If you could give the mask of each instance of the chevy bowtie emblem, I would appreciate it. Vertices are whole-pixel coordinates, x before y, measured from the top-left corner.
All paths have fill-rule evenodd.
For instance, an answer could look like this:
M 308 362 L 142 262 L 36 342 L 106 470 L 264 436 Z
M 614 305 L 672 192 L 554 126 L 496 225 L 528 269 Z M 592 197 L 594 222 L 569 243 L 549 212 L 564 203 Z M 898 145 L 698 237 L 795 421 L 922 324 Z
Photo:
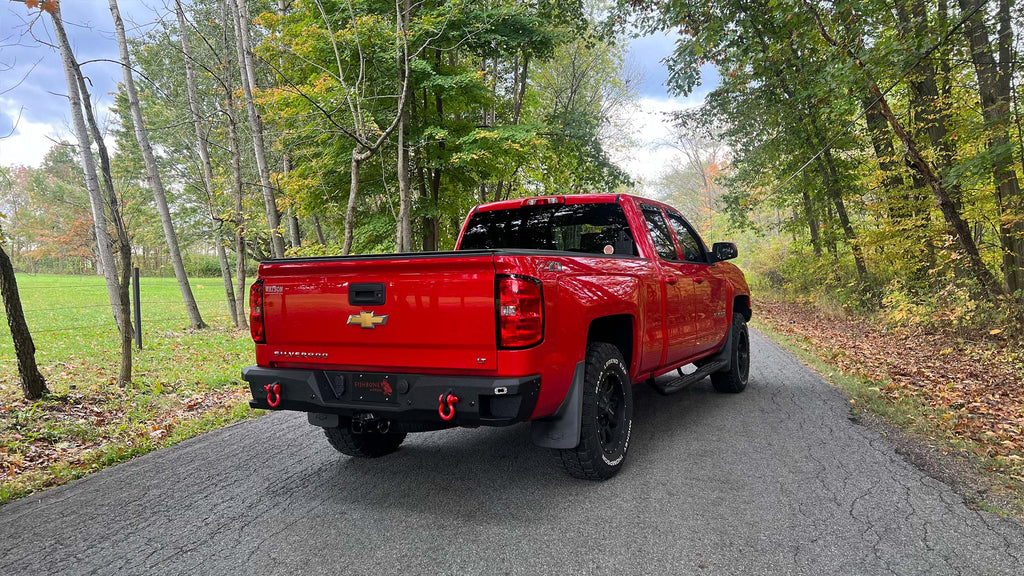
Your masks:
M 347 322 L 348 325 L 358 325 L 364 329 L 373 329 L 379 325 L 384 325 L 387 323 L 388 315 L 377 316 L 372 312 L 362 311 L 358 314 L 350 315 Z

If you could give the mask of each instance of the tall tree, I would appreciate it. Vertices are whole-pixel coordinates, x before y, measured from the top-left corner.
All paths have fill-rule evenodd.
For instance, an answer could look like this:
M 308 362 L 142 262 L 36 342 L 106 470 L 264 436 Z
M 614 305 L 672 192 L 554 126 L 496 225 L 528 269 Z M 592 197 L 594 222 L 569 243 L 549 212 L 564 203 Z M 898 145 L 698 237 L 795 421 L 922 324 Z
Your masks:
M 235 231 L 236 271 L 236 325 L 243 328 L 249 326 L 246 314 L 246 272 L 247 250 L 245 233 L 246 227 L 241 160 L 241 145 L 233 96 L 234 88 L 231 78 L 231 60 L 227 48 L 230 39 L 229 26 L 223 26 L 223 41 L 225 48 L 223 59 L 223 67 L 225 71 L 225 97 L 223 111 L 228 122 L 229 142 L 229 149 L 231 157 L 231 183 L 234 201 L 234 210 L 233 214 Z M 221 0 L 221 18 L 226 21 L 232 15 L 232 9 L 228 6 L 235 0 Z M 235 24 L 236 33 L 238 28 Z
M 120 370 L 117 382 L 121 388 L 131 385 L 133 332 L 130 317 L 129 289 L 132 268 L 131 249 L 126 226 L 121 213 L 119 200 L 114 189 L 106 147 L 92 111 L 92 104 L 83 74 L 73 53 L 64 28 L 59 2 L 43 4 L 42 9 L 50 14 L 64 67 L 72 116 L 87 184 L 94 204 L 93 211 L 97 233 L 97 244 L 101 246 L 106 242 L 108 250 L 111 242 L 106 230 L 108 211 L 116 234 L 121 276 L 117 279 L 117 266 L 113 261 L 112 255 L 103 261 L 105 275 L 108 279 L 108 288 L 113 277 L 116 290 L 115 316 L 120 334 L 121 354 Z M 105 196 L 100 192 L 95 163 L 92 154 L 92 143 L 95 143 L 100 160 L 100 168 Z M 89 126 L 82 116 L 83 109 Z
M 243 98 L 247 111 L 252 134 L 254 151 L 270 233 L 272 251 L 275 258 L 284 258 L 284 241 L 281 230 L 280 215 L 276 202 L 275 189 L 271 180 L 264 135 L 263 121 L 256 107 L 254 93 L 257 89 L 254 60 L 249 37 L 249 21 L 246 0 L 228 0 L 231 7 L 232 21 L 234 25 L 237 54 Z
M 114 317 L 119 330 L 124 330 L 128 315 L 123 309 L 117 274 L 117 269 L 112 250 L 113 243 L 109 233 L 106 205 L 100 186 L 95 160 L 93 155 L 89 133 L 82 110 L 83 104 L 79 86 L 80 71 L 65 32 L 59 4 L 55 3 L 47 6 L 44 10 L 49 11 L 64 69 L 73 128 L 77 139 L 79 156 L 91 205 L 96 243 Z
M 958 0 L 963 14 L 974 14 L 966 20 L 965 29 L 969 41 L 970 53 L 976 72 L 982 113 L 989 136 L 988 147 L 993 179 L 997 193 L 997 202 L 1001 212 L 998 226 L 1002 252 L 1002 271 L 1006 290 L 1011 294 L 1024 289 L 1024 218 L 1020 215 L 1024 208 L 1024 201 L 1014 165 L 1013 148 L 1009 134 L 1011 111 L 1012 52 L 1014 29 L 1011 17 L 1009 0 L 999 0 L 996 18 L 997 25 L 996 44 L 993 48 L 984 18 L 982 0 Z
M 175 0 L 175 14 L 179 29 L 179 38 L 186 74 L 186 93 L 189 111 L 195 134 L 196 147 L 200 158 L 201 180 L 205 195 L 209 198 L 208 206 L 213 227 L 212 237 L 224 285 L 229 314 L 236 328 L 240 328 L 239 319 L 232 278 L 228 265 L 226 251 L 221 231 L 221 222 L 218 218 L 213 204 L 214 190 L 214 176 L 207 135 L 204 130 L 196 84 L 195 69 L 189 37 L 190 28 L 187 24 L 184 9 L 180 0 Z
M 113 19 L 116 39 L 118 44 L 123 77 L 135 134 L 145 165 L 149 187 L 154 197 L 175 276 L 193 329 L 199 329 L 207 327 L 203 321 L 186 273 L 176 233 L 156 159 L 152 149 L 143 118 L 138 93 L 136 89 L 124 26 L 116 0 L 109 0 L 109 8 Z
M 3 299 L 8 325 L 12 338 L 17 359 L 19 376 L 24 396 L 29 400 L 37 400 L 49 393 L 45 380 L 38 369 L 35 358 L 35 346 L 25 318 L 12 262 L 4 248 L 5 239 L 2 227 L 0 227 L 0 295 Z

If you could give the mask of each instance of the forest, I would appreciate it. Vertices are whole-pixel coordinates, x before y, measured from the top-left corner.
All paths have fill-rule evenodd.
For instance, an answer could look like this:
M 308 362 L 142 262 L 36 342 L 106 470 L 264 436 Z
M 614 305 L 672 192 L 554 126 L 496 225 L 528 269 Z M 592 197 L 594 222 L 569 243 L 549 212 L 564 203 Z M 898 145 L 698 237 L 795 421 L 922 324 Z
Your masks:
M 678 30 L 677 48 L 668 63 L 671 89 L 683 95 L 695 89 L 701 65 L 714 64 L 722 79 L 700 108 L 679 116 L 680 129 L 728 149 L 729 161 L 715 182 L 717 205 L 734 229 L 749 230 L 756 258 L 747 261 L 768 285 L 794 295 L 805 295 L 861 310 L 880 311 L 887 320 L 959 327 L 1019 321 L 1024 274 L 1024 216 L 1019 175 L 1024 161 L 1020 101 L 1019 38 L 1020 8 L 1009 1 L 814 2 L 795 1 L 700 3 L 695 2 L 627 3 L 640 30 Z
M 177 277 L 194 329 L 204 325 L 190 293 L 189 276 L 222 276 L 227 310 L 245 328 L 245 286 L 259 260 L 291 256 L 450 249 L 464 214 L 476 203 L 526 195 L 637 190 L 637 184 L 608 155 L 631 138 L 621 111 L 637 99 L 623 58 L 629 37 L 666 32 L 676 41 L 668 66 L 670 91 L 685 97 L 700 84 L 702 67 L 713 65 L 721 79 L 699 106 L 672 113 L 674 146 L 685 160 L 640 189 L 681 206 L 707 236 L 739 238 L 750 273 L 767 289 L 883 314 L 888 320 L 975 327 L 1018 319 L 1024 278 L 1024 207 L 1019 176 L 1024 163 L 1018 64 L 1020 9 L 1008 0 L 864 2 L 625 2 L 433 2 L 201 0 L 169 3 L 142 35 L 127 36 L 115 1 L 109 1 L 124 72 L 108 127 L 97 125 L 87 80 L 68 40 L 58 2 L 23 1 L 30 38 L 51 38 L 65 65 L 75 138 L 52 148 L 39 168 L 4 167 L 1 199 L 6 250 L 18 271 L 105 274 L 114 315 L 122 313 L 127 268 Z

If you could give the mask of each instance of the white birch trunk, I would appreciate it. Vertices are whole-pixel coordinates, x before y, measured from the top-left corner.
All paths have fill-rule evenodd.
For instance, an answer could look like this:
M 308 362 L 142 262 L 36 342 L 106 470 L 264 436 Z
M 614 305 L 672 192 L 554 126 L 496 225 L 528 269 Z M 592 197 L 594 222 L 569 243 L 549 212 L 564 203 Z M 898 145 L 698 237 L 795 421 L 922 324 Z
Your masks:
M 271 231 L 271 245 L 274 258 L 282 258 L 284 254 L 284 240 L 282 235 L 279 212 L 276 205 L 275 192 L 271 181 L 269 168 L 266 157 L 262 120 L 255 106 L 253 98 L 253 91 L 256 87 L 254 67 L 249 43 L 247 11 L 244 0 L 228 0 L 231 4 L 240 72 L 241 84 L 253 137 L 254 150 L 268 222 Z
M 134 81 L 124 27 L 116 0 L 109 0 L 108 4 L 114 23 L 115 35 L 118 45 L 124 81 L 129 103 L 129 107 L 134 126 L 134 132 L 143 158 L 147 173 L 147 180 L 154 197 L 156 207 L 160 218 L 172 265 L 192 328 L 201 329 L 207 327 L 203 321 L 188 280 L 159 170 L 145 127 L 138 94 Z
M 213 172 L 207 139 L 203 131 L 201 116 L 199 112 L 194 66 L 192 59 L 187 25 L 180 0 L 175 0 L 175 10 L 180 32 L 180 42 L 185 61 L 187 94 L 190 113 L 195 131 L 198 151 L 201 162 L 203 184 L 210 199 L 211 220 L 215 227 L 219 227 L 221 223 L 213 217 L 214 212 L 213 201 Z M 214 231 L 213 237 L 226 293 L 227 305 L 232 322 L 239 328 L 233 281 L 227 262 L 227 257 L 220 231 Z
M 76 62 L 64 29 L 61 14 L 59 8 L 52 13 L 55 34 L 63 65 L 67 85 L 72 123 L 78 144 L 80 159 L 89 196 L 94 225 L 94 231 L 101 268 L 105 279 L 113 314 L 119 330 L 124 329 L 121 325 L 122 314 L 117 275 L 117 267 L 114 259 L 106 214 L 90 140 L 89 132 L 84 119 L 76 69 Z

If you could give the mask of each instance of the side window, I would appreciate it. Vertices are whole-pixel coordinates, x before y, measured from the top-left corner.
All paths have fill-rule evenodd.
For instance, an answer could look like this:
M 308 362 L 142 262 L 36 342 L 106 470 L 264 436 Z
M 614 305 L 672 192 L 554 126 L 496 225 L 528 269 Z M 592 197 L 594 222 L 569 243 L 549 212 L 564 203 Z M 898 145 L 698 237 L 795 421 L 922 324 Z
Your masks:
M 669 260 L 677 260 L 676 250 L 670 233 L 660 209 L 647 205 L 642 205 L 642 211 L 656 251 L 662 259 Z
M 679 214 L 671 211 L 668 212 L 670 226 L 672 227 L 683 251 L 683 260 L 690 262 L 706 263 L 707 261 L 701 242 L 696 234 Z

